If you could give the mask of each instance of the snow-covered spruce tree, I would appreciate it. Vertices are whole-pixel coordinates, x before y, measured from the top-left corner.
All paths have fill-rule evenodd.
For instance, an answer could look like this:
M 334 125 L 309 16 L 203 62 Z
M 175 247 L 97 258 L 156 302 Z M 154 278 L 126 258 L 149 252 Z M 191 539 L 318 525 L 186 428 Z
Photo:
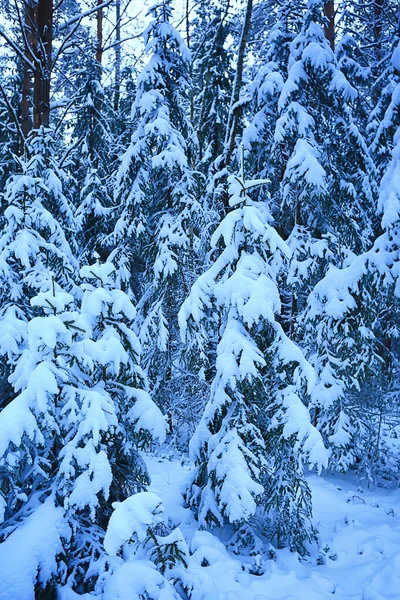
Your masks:
M 269 193 L 272 200 L 270 208 L 279 232 L 291 248 L 292 252 L 289 271 L 299 288 L 305 273 L 309 276 L 316 267 L 312 260 L 321 256 L 324 249 L 324 243 L 313 244 L 312 235 L 299 225 L 293 226 L 299 214 L 293 215 L 297 208 L 292 206 L 284 212 L 282 197 L 285 191 L 283 182 L 290 148 L 278 147 L 275 137 L 277 122 L 282 109 L 280 102 L 284 85 L 287 85 L 289 69 L 293 61 L 291 57 L 294 42 L 300 34 L 306 2 L 282 3 L 277 7 L 273 25 L 267 36 L 265 46 L 262 50 L 262 65 L 249 87 L 249 92 L 253 98 L 251 105 L 252 111 L 249 122 L 243 133 L 242 140 L 246 155 L 246 162 L 257 177 L 269 177 Z M 294 322 L 298 309 L 297 295 L 299 291 L 293 292 L 292 286 L 281 286 L 282 308 L 282 322 L 287 333 L 294 334 Z M 317 188 L 319 174 L 317 170 L 309 179 Z M 304 190 L 304 173 L 299 173 L 298 187 Z M 290 135 L 297 136 L 298 131 L 287 131 L 287 143 L 290 139 Z M 300 277 L 297 271 L 297 263 L 303 261 Z M 287 222 L 289 213 L 291 221 Z M 306 140 L 307 133 L 303 132 Z M 311 272 L 307 273 L 309 267 Z
M 80 382 L 80 391 L 74 387 L 66 391 L 62 412 L 63 420 L 61 431 L 64 442 L 60 455 L 61 459 L 57 484 L 57 494 L 63 504 L 73 532 L 69 553 L 69 584 L 73 581 L 77 589 L 82 588 L 83 572 L 90 579 L 96 575 L 90 560 L 97 561 L 102 551 L 99 546 L 110 514 L 112 502 L 123 500 L 135 492 L 143 490 L 149 481 L 145 464 L 138 453 L 138 449 L 149 449 L 155 440 L 163 442 L 167 423 L 148 394 L 146 378 L 140 366 L 140 344 L 131 327 L 137 312 L 128 297 L 116 284 L 116 270 L 110 262 L 84 267 L 80 271 L 81 277 L 89 282 L 82 284 L 81 318 L 85 319 L 88 335 L 79 337 L 70 349 L 73 376 L 75 363 Z M 98 531 L 92 527 L 93 521 Z
M 375 171 L 364 141 L 352 118 L 352 102 L 358 94 L 338 68 L 335 57 L 324 34 L 323 2 L 319 0 L 310 0 L 301 31 L 292 42 L 288 68 L 288 75 L 281 92 L 278 105 L 279 115 L 275 129 L 272 161 L 274 178 L 281 184 L 273 195 L 274 205 L 280 208 L 279 220 L 282 234 L 292 247 L 295 257 L 298 250 L 308 258 L 300 261 L 299 270 L 307 271 L 307 264 L 316 263 L 315 249 L 309 247 L 313 240 L 326 239 L 338 254 L 337 260 L 338 264 L 348 251 L 358 251 L 367 248 L 372 239 L 374 203 L 376 199 Z M 318 278 L 314 275 L 303 293 L 303 306 L 304 296 Z M 303 236 L 303 248 L 299 248 Z M 322 253 L 320 246 L 316 253 Z
M 274 160 L 277 178 L 281 182 L 277 204 L 281 205 L 284 237 L 291 235 L 294 225 L 306 227 L 317 240 L 327 234 L 333 235 L 343 250 L 359 251 L 368 248 L 373 234 L 373 214 L 376 198 L 375 171 L 364 141 L 352 118 L 352 101 L 358 94 L 338 68 L 334 55 L 324 34 L 323 0 L 309 0 L 301 31 L 291 45 L 288 74 L 279 98 L 279 108 L 280 112 L 275 131 Z
M 357 460 L 360 468 L 370 477 L 399 478 L 396 465 L 397 441 L 397 419 L 399 352 L 399 284 L 400 278 L 399 239 L 400 191 L 399 177 L 400 145 L 399 113 L 400 109 L 400 52 L 398 46 L 393 53 L 394 82 L 392 97 L 377 134 L 390 158 L 381 181 L 377 214 L 381 219 L 381 232 L 369 250 L 354 257 L 341 269 L 332 266 L 310 295 L 308 313 L 309 329 L 317 332 L 320 381 L 316 389 L 319 425 L 332 449 L 331 465 L 344 470 Z M 388 134 L 384 142 L 383 131 Z
M 222 150 L 210 167 L 207 188 L 208 203 L 216 209 L 222 217 L 229 208 L 229 198 L 227 194 L 227 176 L 238 167 L 240 160 L 237 141 L 243 130 L 244 124 L 244 108 L 249 102 L 251 98 L 246 92 L 244 84 L 244 77 L 246 61 L 248 54 L 248 41 L 253 15 L 253 0 L 247 0 L 240 21 L 236 22 L 236 27 L 232 26 L 230 33 L 236 37 L 237 49 L 230 101 L 225 124 L 225 132 Z
M 197 17 L 193 24 L 192 49 L 193 58 L 192 73 L 192 91 L 191 96 L 193 120 L 199 144 L 199 160 L 200 168 L 206 172 L 214 160 L 222 153 L 225 133 L 225 129 L 231 94 L 231 55 L 225 44 L 229 33 L 228 15 L 230 2 L 216 3 L 203 0 L 197 6 Z
M 218 343 L 215 360 L 215 375 L 211 390 L 211 396 L 191 443 L 191 454 L 196 466 L 186 496 L 188 504 L 194 507 L 200 524 L 204 526 L 222 525 L 226 522 L 233 523 L 236 528 L 251 521 L 259 506 L 268 535 L 281 546 L 287 545 L 301 552 L 305 551 L 304 542 L 312 538 L 310 493 L 303 476 L 303 460 L 320 466 L 326 463 L 326 453 L 319 433 L 312 427 L 304 401 L 313 384 L 315 374 L 297 346 L 287 338 L 278 320 L 281 309 L 277 279 L 279 271 L 290 256 L 290 250 L 270 224 L 271 218 L 266 203 L 252 201 L 248 193 L 264 181 L 244 181 L 243 177 L 231 176 L 230 181 L 230 205 L 232 209 L 219 225 L 212 238 L 212 246 L 216 251 L 219 244 L 223 246 L 213 264 L 195 283 L 180 313 L 181 333 L 187 337 L 194 333 L 205 338 L 217 334 Z
M 52 489 L 58 474 L 62 444 L 61 413 L 64 402 L 63 393 L 65 385 L 68 390 L 69 379 L 67 365 L 71 358 L 69 350 L 78 331 L 83 330 L 76 313 L 68 310 L 68 306 L 74 303 L 73 295 L 61 290 L 52 279 L 50 291 L 42 291 L 31 299 L 32 306 L 46 314 L 31 318 L 28 324 L 26 346 L 16 364 L 10 380 L 17 395 L 0 414 L 0 462 L 3 475 L 1 485 L 2 522 L 1 531 L 2 544 L 13 544 L 13 536 L 20 536 L 27 522 L 27 532 L 32 515 L 45 504 L 50 513 L 56 512 L 55 501 Z M 59 564 L 57 555 L 62 553 L 64 545 L 71 535 L 71 530 L 63 520 L 63 510 L 57 509 L 57 543 L 43 543 L 38 546 L 31 581 L 32 587 L 52 589 L 53 593 L 58 571 L 62 572 L 66 568 L 63 563 Z M 21 562 L 21 577 L 25 576 L 23 565 L 26 560 L 23 546 L 18 558 Z M 54 538 L 53 533 L 48 536 L 49 541 Z M 28 597 L 34 597 L 32 589 Z M 49 553 L 47 557 L 42 556 L 44 552 Z M 41 564 L 46 565 L 42 571 Z
M 83 296 L 81 310 L 76 310 L 73 296 L 61 290 L 53 280 L 51 289 L 34 297 L 30 303 L 45 315 L 35 317 L 28 323 L 28 342 L 10 379 L 18 395 L 0 414 L 1 443 L 0 462 L 5 475 L 2 479 L 1 492 L 4 521 L 2 528 L 3 539 L 13 535 L 29 516 L 49 496 L 53 505 L 62 507 L 62 552 L 56 547 L 54 557 L 55 571 L 42 574 L 40 570 L 40 552 L 38 552 L 37 581 L 43 587 L 49 582 L 65 585 L 81 592 L 91 589 L 105 568 L 102 542 L 112 502 L 123 499 L 145 486 L 148 481 L 146 469 L 136 450 L 141 447 L 148 447 L 154 439 L 164 440 L 165 434 L 165 420 L 150 398 L 143 373 L 138 365 L 140 345 L 131 328 L 135 310 L 125 293 L 115 287 L 115 269 L 111 263 L 82 268 L 81 276 L 92 283 L 82 284 Z
M 140 334 L 144 352 L 144 360 L 151 382 L 155 400 L 165 407 L 170 406 L 170 398 L 173 394 L 174 366 L 178 349 L 177 317 L 178 309 L 193 280 L 198 267 L 199 244 L 204 224 L 204 212 L 196 198 L 197 182 L 188 157 L 193 151 L 193 131 L 185 113 L 187 107 L 188 71 L 190 55 L 178 32 L 170 25 L 171 11 L 170 1 L 166 0 L 150 9 L 154 19 L 145 31 L 146 51 L 151 54 L 150 60 L 138 78 L 138 88 L 133 110 L 136 127 L 129 147 L 124 156 L 117 176 L 116 197 L 118 217 L 114 232 L 121 281 L 130 282 L 135 294 L 142 298 L 138 305 Z
M 0 354 L 8 359 L 2 361 L 1 374 L 1 385 L 3 401 L 8 399 L 12 393 L 7 384 L 7 378 L 10 373 L 10 369 L 23 348 L 26 335 L 26 323 L 33 314 L 29 300 L 40 291 L 48 289 L 53 274 L 70 291 L 76 263 L 71 247 L 73 224 L 73 215 L 69 200 L 64 194 L 66 174 L 58 168 L 55 159 L 55 144 L 51 130 L 41 129 L 36 137 L 32 138 L 27 146 L 29 157 L 17 159 L 17 173 L 12 173 L 8 178 L 2 200 L 3 208 L 0 225 L 0 306 Z
M 359 103 L 364 105 L 361 115 L 368 134 L 369 143 L 374 140 L 378 128 L 382 122 L 383 116 L 390 102 L 393 89 L 393 68 L 391 62 L 391 57 L 394 49 L 398 43 L 400 34 L 398 8 L 392 0 L 379 0 L 370 4 L 360 0 L 345 0 L 342 5 L 340 24 L 345 33 L 338 46 L 338 56 L 344 72 L 361 91 Z M 379 155 L 375 155 L 375 164 L 379 167 L 381 161 Z M 383 159 L 388 160 L 389 155 L 380 147 L 383 152 Z
M 379 93 L 374 94 L 376 98 L 374 107 L 371 112 L 368 127 L 372 139 L 370 149 L 375 163 L 378 169 L 379 175 L 383 177 L 392 158 L 392 149 L 395 144 L 394 140 L 399 120 L 399 104 L 396 98 L 398 87 L 400 72 L 399 48 L 400 38 L 399 23 L 396 27 L 391 26 L 390 44 L 384 53 L 384 58 L 379 78 L 376 83 Z M 387 24 L 385 28 L 389 28 Z
M 341 18 L 337 25 L 341 32 L 335 43 L 335 54 L 337 58 L 338 67 L 345 77 L 358 92 L 352 103 L 352 115 L 357 127 L 360 131 L 365 139 L 368 140 L 368 134 L 367 130 L 370 118 L 372 100 L 371 99 L 370 91 L 373 81 L 370 57 L 365 50 L 365 31 L 358 15 L 353 12 L 354 7 L 347 3 L 347 7 L 344 8 Z
M 184 152 L 186 135 L 182 135 L 182 125 L 186 134 L 190 126 L 185 116 L 184 107 L 188 102 L 184 97 L 188 87 L 188 69 L 190 54 L 179 34 L 169 23 L 171 9 L 168 2 L 155 6 L 152 10 L 153 20 L 144 33 L 145 49 L 151 56 L 142 73 L 138 76 L 136 97 L 132 109 L 132 115 L 135 129 L 129 147 L 123 156 L 117 175 L 114 199 L 117 205 L 117 219 L 114 234 L 119 260 L 120 280 L 129 283 L 138 269 L 137 260 L 143 269 L 144 260 L 141 256 L 144 244 L 149 242 L 148 236 L 151 232 L 153 241 L 158 213 L 170 207 L 171 183 L 171 175 L 182 176 L 181 168 L 187 166 L 187 159 Z M 138 285 L 135 281 L 134 292 L 139 293 Z M 153 223 L 147 223 L 152 216 Z
M 305 4 L 284 3 L 278 8 L 275 25 L 269 33 L 266 60 L 249 89 L 255 95 L 256 111 L 243 135 L 248 160 L 258 177 L 270 177 L 271 211 L 279 227 L 279 232 L 293 251 L 287 281 L 281 289 L 283 305 L 282 320 L 286 331 L 293 335 L 297 316 L 304 308 L 306 298 L 313 285 L 322 275 L 335 250 L 344 243 L 335 234 L 338 229 L 352 236 L 353 247 L 358 241 L 356 234 L 348 230 L 353 227 L 351 212 L 354 203 L 351 195 L 360 196 L 358 189 L 362 188 L 363 198 L 371 201 L 373 182 L 368 181 L 373 174 L 373 168 L 364 143 L 352 121 L 349 99 L 357 93 L 346 81 L 340 72 L 323 30 L 323 3 L 310 3 L 307 12 L 302 12 Z M 360 167 L 356 169 L 350 161 L 343 166 L 344 131 L 352 133 Z M 341 192 L 341 184 L 348 190 Z M 341 227 L 340 219 L 347 222 Z M 344 87 L 338 90 L 341 81 Z M 347 197 L 347 206 L 342 206 Z M 366 229 L 370 226 L 367 218 Z
M 250 123 L 244 129 L 242 139 L 245 149 L 249 151 L 247 159 L 253 171 L 260 177 L 274 176 L 269 186 L 279 187 L 282 177 L 276 177 L 276 166 L 271 159 L 275 127 L 278 116 L 278 102 L 283 85 L 287 77 L 290 48 L 291 43 L 299 32 L 300 25 L 302 21 L 302 3 L 296 3 L 296 7 L 291 3 L 283 3 L 278 6 L 274 19 L 274 23 L 260 52 L 262 56 L 261 66 L 249 86 L 248 90 L 253 99 L 250 107 L 252 112 L 249 118 Z M 271 195 L 277 192 L 271 189 Z
M 43 196 L 43 204 L 63 228 L 65 236 L 72 250 L 76 255 L 76 241 L 74 221 L 74 213 L 70 194 L 71 180 L 68 172 L 59 166 L 58 159 L 63 148 L 61 139 L 57 139 L 55 130 L 41 126 L 38 130 L 34 130 L 26 145 L 27 171 L 33 177 L 40 177 L 48 190 L 48 194 Z M 71 284 L 72 274 L 68 282 L 65 274 L 61 280 L 68 288 Z
M 347 363 L 345 346 L 341 346 L 342 355 L 334 354 L 330 345 L 337 336 L 337 350 L 351 325 L 347 324 L 343 331 L 332 330 L 315 336 L 315 327 L 303 328 L 303 314 L 309 293 L 326 271 L 329 263 L 341 267 L 357 253 L 365 251 L 371 245 L 376 227 L 375 208 L 377 197 L 376 172 L 364 140 L 352 116 L 352 105 L 357 93 L 339 69 L 334 55 L 324 34 L 324 3 L 319 0 L 310 0 L 301 31 L 291 44 L 288 74 L 279 98 L 279 117 L 276 124 L 272 159 L 276 178 L 282 182 L 273 197 L 273 205 L 281 208 L 276 217 L 280 224 L 282 234 L 292 251 L 290 266 L 283 288 L 284 311 L 282 317 L 285 329 L 306 348 L 306 353 L 316 361 L 319 377 L 324 378 L 328 371 L 332 380 L 340 381 L 343 375 L 338 372 L 344 366 L 349 377 L 354 379 L 358 366 Z M 325 402 L 321 389 L 326 388 L 327 397 L 332 395 L 335 386 L 325 378 L 326 383 L 319 388 L 319 394 L 313 396 L 311 410 L 314 423 L 320 426 L 321 405 Z M 336 411 L 329 420 L 332 427 L 342 430 L 350 428 L 343 413 Z
M 104 90 L 101 84 L 101 66 L 96 60 L 88 57 L 78 73 L 77 78 L 77 84 L 79 88 L 75 102 L 75 121 L 71 144 L 73 150 L 67 164 L 74 175 L 77 196 L 76 201 L 76 221 L 78 242 L 82 261 L 93 260 L 93 252 L 101 253 L 104 248 L 104 239 L 112 230 L 112 199 L 109 187 L 109 176 L 112 169 L 111 156 L 112 136 L 109 125 L 111 113 Z
M 14 156 L 20 153 L 21 145 L 21 130 L 18 121 L 18 105 L 20 101 L 21 76 L 23 71 L 22 65 L 18 60 L 16 65 L 11 66 L 10 61 L 10 57 L 4 51 L 0 59 L 0 80 L 1 84 L 0 93 L 0 117 L 2 124 L 0 135 L 0 189 L 4 190 L 4 187 L 9 175 L 15 168 L 15 161 Z

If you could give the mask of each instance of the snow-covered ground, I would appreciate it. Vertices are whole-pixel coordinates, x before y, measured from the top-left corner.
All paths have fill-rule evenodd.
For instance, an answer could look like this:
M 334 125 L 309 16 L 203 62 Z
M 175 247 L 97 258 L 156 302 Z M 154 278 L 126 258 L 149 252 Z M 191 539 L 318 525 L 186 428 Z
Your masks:
M 184 487 L 189 468 L 178 461 L 168 461 L 151 458 L 147 461 L 152 480 L 151 491 L 156 492 L 164 502 L 165 520 L 180 528 L 187 539 L 193 558 L 190 562 L 189 570 L 196 592 L 195 600 L 321 600 L 334 597 L 339 600 L 400 600 L 400 490 L 362 489 L 351 476 L 336 477 L 311 475 L 308 480 L 313 493 L 314 515 L 315 522 L 320 532 L 321 550 L 320 555 L 315 554 L 300 563 L 296 555 L 286 550 L 277 551 L 276 560 L 266 560 L 264 575 L 258 576 L 249 573 L 251 558 L 234 556 L 210 533 L 198 531 L 190 510 L 183 508 L 181 493 Z M 202 566 L 204 557 L 209 566 Z
M 313 549 L 309 558 L 299 561 L 297 555 L 287 550 L 278 550 L 274 558 L 234 555 L 217 537 L 229 537 L 229 533 L 200 531 L 191 511 L 183 506 L 182 493 L 191 467 L 176 460 L 151 456 L 146 458 L 152 481 L 149 493 L 143 493 L 118 505 L 110 523 L 105 545 L 117 569 L 99 600 L 132 600 L 147 597 L 157 600 L 176 600 L 179 596 L 146 557 L 126 554 L 127 562 L 115 556 L 121 542 L 130 538 L 133 530 L 142 541 L 146 533 L 139 521 L 146 523 L 164 521 L 172 532 L 169 540 L 183 539 L 188 567 L 174 569 L 170 572 L 189 589 L 191 600 L 324 600 L 332 597 L 339 600 L 400 600 L 400 490 L 362 489 L 352 476 L 309 476 L 313 497 L 315 523 L 320 532 L 320 550 Z M 44 581 L 55 570 L 54 555 L 61 551 L 60 537 L 63 533 L 62 510 L 48 499 L 27 520 L 23 525 L 0 546 L 0 600 L 33 600 L 33 587 L 38 567 Z M 93 595 L 80 596 L 64 587 L 60 592 L 59 600 L 89 600 Z M 165 513 L 153 518 L 152 511 L 161 499 Z M 155 595 L 141 595 L 145 589 Z

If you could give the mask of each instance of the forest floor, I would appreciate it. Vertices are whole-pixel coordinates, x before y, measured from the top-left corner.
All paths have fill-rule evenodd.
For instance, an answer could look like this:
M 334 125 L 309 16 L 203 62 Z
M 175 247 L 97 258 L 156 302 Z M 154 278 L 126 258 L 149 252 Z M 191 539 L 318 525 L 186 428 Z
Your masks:
M 263 561 L 263 575 L 250 574 L 254 569 L 254 557 L 238 556 L 230 552 L 213 536 L 206 532 L 199 532 L 191 511 L 183 506 L 182 494 L 190 467 L 176 460 L 160 459 L 149 457 L 147 461 L 152 483 L 150 490 L 158 494 L 163 501 L 166 521 L 181 528 L 187 541 L 194 560 L 190 561 L 189 569 L 196 593 L 193 600 L 322 600 L 333 597 L 338 600 L 400 600 L 400 489 L 389 490 L 364 486 L 351 475 L 346 476 L 310 475 L 308 479 L 313 494 L 314 522 L 320 533 L 320 551 L 312 551 L 308 558 L 299 562 L 297 555 L 287 550 L 277 550 L 275 559 Z
M 152 481 L 149 491 L 156 493 L 162 501 L 164 509 L 164 522 L 172 528 L 179 527 L 188 545 L 189 555 L 187 569 L 181 569 L 192 600 L 400 600 L 400 489 L 369 488 L 355 479 L 353 474 L 339 477 L 326 475 L 319 477 L 313 474 L 307 477 L 313 494 L 314 522 L 320 533 L 320 547 L 311 548 L 308 558 L 299 560 L 298 555 L 286 549 L 276 551 L 274 558 L 256 556 L 236 555 L 226 547 L 232 531 L 200 531 L 191 510 L 184 507 L 183 494 L 191 465 L 170 457 L 159 458 L 148 454 L 145 458 Z M 54 567 L 54 555 L 58 551 L 62 510 L 49 501 L 45 501 L 12 536 L 0 545 L 0 600 L 33 600 L 32 587 L 39 563 L 44 575 L 48 575 Z M 103 600 L 124 600 L 138 597 L 133 592 L 144 576 L 143 561 L 138 563 L 131 582 L 133 587 L 122 585 L 119 594 L 106 594 Z M 93 595 L 79 596 L 65 588 L 59 597 L 63 600 L 89 600 Z M 172 598 L 167 589 L 161 590 L 156 586 L 159 600 Z M 155 572 L 151 571 L 154 580 Z

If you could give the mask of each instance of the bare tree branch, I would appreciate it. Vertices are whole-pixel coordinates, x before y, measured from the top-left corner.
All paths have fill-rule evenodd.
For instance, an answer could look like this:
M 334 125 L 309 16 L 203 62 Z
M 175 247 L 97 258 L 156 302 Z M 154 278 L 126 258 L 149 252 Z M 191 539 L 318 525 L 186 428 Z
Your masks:
M 60 31 L 80 21 L 84 18 L 93 14 L 99 10 L 104 8 L 110 5 L 114 0 L 106 0 L 105 2 L 79 14 L 66 21 L 59 26 L 58 29 Z
M 21 140 L 24 141 L 25 139 L 21 126 L 19 122 L 18 117 L 13 106 L 12 106 L 2 85 L 0 81 L 0 92 L 8 109 L 15 124 L 19 135 Z
M 0 26 L 0 35 L 22 60 L 34 71 L 36 68 L 34 64 L 25 56 L 24 52 L 8 35 L 4 30 L 4 28 Z

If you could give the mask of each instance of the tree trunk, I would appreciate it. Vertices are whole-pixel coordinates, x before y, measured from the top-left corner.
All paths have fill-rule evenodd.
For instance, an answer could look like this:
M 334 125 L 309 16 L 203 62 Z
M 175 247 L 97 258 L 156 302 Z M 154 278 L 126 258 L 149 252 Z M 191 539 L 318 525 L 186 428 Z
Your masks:
M 115 52 L 115 80 L 114 103 L 114 110 L 117 111 L 119 107 L 120 96 L 121 74 L 121 0 L 116 0 L 116 27 L 115 31 L 116 35 L 115 43 L 116 41 Z
M 37 41 L 36 54 L 38 61 L 38 65 L 35 70 L 34 77 L 34 128 L 37 129 L 42 125 L 48 128 L 50 121 L 50 82 L 52 63 L 52 34 L 53 0 L 39 0 L 37 4 Z
M 28 65 L 24 63 L 23 79 L 22 86 L 21 109 L 21 129 L 23 134 L 23 138 L 21 141 L 20 151 L 21 155 L 24 153 L 25 141 L 31 129 L 32 124 L 30 116 L 30 107 L 31 85 L 31 73 Z
M 23 136 L 20 142 L 20 154 L 23 155 L 25 148 L 25 141 L 32 128 L 31 103 L 32 103 L 32 80 L 33 72 L 25 61 L 23 67 L 23 77 L 21 99 L 21 129 Z M 37 6 L 31 0 L 27 0 L 24 4 L 24 16 L 25 44 L 25 56 L 31 62 L 36 53 L 36 49 L 37 45 L 36 40 Z
M 238 56 L 237 66 L 228 119 L 225 138 L 225 151 L 221 167 L 225 167 L 229 164 L 235 145 L 235 138 L 238 133 L 241 111 L 241 107 L 238 103 L 242 84 L 244 64 L 247 40 L 251 22 L 253 0 L 247 0 L 245 16 L 240 42 Z
M 103 9 L 99 8 L 96 13 L 97 27 L 97 36 L 96 55 L 96 59 L 99 64 L 103 63 L 102 62 L 103 46 Z M 104 0 L 97 0 L 97 4 L 98 6 L 102 4 Z
M 190 20 L 189 16 L 190 10 L 190 0 L 186 0 L 186 13 L 185 17 L 186 25 L 186 43 L 189 50 L 190 50 L 191 41 L 190 36 Z M 189 119 L 192 125 L 194 122 L 194 103 L 193 88 L 191 85 L 191 89 L 189 95 Z M 193 74 L 193 61 L 190 61 L 189 74 L 191 81 Z
M 324 5 L 324 11 L 325 15 L 328 19 L 328 23 L 324 29 L 324 33 L 326 38 L 329 42 L 331 49 L 334 50 L 335 42 L 335 15 L 334 0 L 327 0 Z
M 383 10 L 384 0 L 374 0 L 373 5 L 373 34 L 374 38 L 375 60 L 378 62 L 382 59 L 382 24 Z
M 186 0 L 186 13 L 185 17 L 186 25 L 186 43 L 188 48 L 190 49 L 190 21 L 189 17 L 190 7 L 190 0 Z

